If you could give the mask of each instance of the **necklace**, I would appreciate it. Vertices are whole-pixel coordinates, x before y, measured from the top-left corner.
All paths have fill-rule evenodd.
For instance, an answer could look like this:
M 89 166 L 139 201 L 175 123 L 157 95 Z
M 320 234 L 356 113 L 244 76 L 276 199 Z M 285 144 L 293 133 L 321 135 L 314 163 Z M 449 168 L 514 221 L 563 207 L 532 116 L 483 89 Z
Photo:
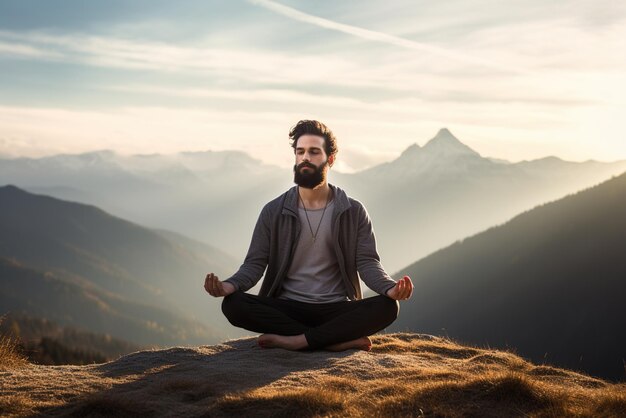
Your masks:
M 311 232 L 312 238 L 312 242 L 315 243 L 325 212 L 329 202 L 330 202 L 330 197 L 332 193 L 332 189 L 328 195 L 326 204 L 322 213 L 322 216 L 315 232 L 316 233 L 313 233 L 313 229 L 311 225 L 306 207 L 302 198 L 300 195 L 299 190 L 299 185 L 298 188 L 298 195 L 305 211 L 305 215 Z

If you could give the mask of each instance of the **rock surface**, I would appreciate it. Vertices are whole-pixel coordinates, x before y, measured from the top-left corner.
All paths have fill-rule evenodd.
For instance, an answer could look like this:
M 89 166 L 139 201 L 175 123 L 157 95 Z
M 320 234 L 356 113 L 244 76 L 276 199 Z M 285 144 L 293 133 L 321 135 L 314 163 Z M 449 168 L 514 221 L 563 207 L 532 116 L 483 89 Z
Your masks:
M 84 366 L 44 366 L 32 365 L 0 371 L 0 416 L 28 416 L 32 414 L 86 416 L 361 416 L 550 416 L 574 414 L 602 416 L 626 409 L 625 387 L 569 371 L 530 363 L 512 353 L 459 345 L 449 340 L 422 334 L 399 333 L 374 336 L 371 352 L 351 350 L 339 353 L 320 351 L 293 352 L 280 349 L 263 349 L 258 346 L 254 337 L 232 340 L 219 345 L 136 352 L 104 364 Z

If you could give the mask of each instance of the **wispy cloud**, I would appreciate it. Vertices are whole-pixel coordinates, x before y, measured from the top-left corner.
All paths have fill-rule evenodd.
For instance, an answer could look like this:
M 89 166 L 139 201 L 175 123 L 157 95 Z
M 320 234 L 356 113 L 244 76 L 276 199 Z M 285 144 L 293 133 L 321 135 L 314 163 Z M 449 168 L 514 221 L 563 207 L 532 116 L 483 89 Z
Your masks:
M 81 34 L 57 35 L 33 32 L 24 33 L 18 32 L 0 31 L 0 43 L 10 46 L 21 42 L 21 47 L 6 47 L 6 53 L 21 54 L 54 48 L 54 57 L 63 57 L 66 61 L 96 66 L 128 69 L 151 70 L 159 72 L 192 72 L 199 74 L 218 76 L 224 79 L 243 80 L 260 83 L 274 83 L 285 84 L 326 82 L 331 83 L 349 82 L 349 77 L 335 77 L 342 73 L 349 74 L 356 68 L 350 61 L 331 54 L 310 56 L 302 55 L 295 57 L 286 53 L 240 49 L 227 49 L 215 47 L 190 46 L 148 41 L 123 39 L 98 36 L 88 36 Z M 41 53 L 40 58 L 44 59 L 51 57 Z
M 486 59 L 472 56 L 448 49 L 438 47 L 392 35 L 358 27 L 337 22 L 306 13 L 270 0 L 249 0 L 252 4 L 256 4 L 292 19 L 355 36 L 367 40 L 389 44 L 395 46 L 429 54 L 470 65 L 483 67 L 515 74 L 530 74 L 531 72 L 518 67 L 512 67 L 495 61 L 491 59 Z
M 287 104 L 300 103 L 305 103 L 311 105 L 328 105 L 337 107 L 360 108 L 371 108 L 370 104 L 364 102 L 353 98 L 333 95 L 324 95 L 314 94 L 292 90 L 280 89 L 256 89 L 252 88 L 244 90 L 238 89 L 220 89 L 186 88 L 163 87 L 150 85 L 129 85 L 125 86 L 116 86 L 106 87 L 107 90 L 121 91 L 157 95 L 180 97 L 194 99 L 201 99 L 205 98 L 218 99 L 224 99 L 256 103 L 271 102 Z
M 592 106 L 595 102 L 572 94 L 555 97 L 526 92 L 523 85 L 514 86 L 515 93 L 506 90 L 505 86 L 500 86 L 492 91 L 486 92 L 476 88 L 468 87 L 462 83 L 451 81 L 444 86 L 433 91 L 421 90 L 421 98 L 399 97 L 373 101 L 360 100 L 353 97 L 329 94 L 317 94 L 289 89 L 267 89 L 257 88 L 237 89 L 208 89 L 196 87 L 191 88 L 148 85 L 115 85 L 102 88 L 106 90 L 191 99 L 219 99 L 253 103 L 303 104 L 309 106 L 323 105 L 329 107 L 378 112 L 408 114 L 416 114 L 421 110 L 426 102 L 435 103 L 464 103 L 479 104 L 512 102 L 545 106 Z M 445 82 L 435 77 L 424 76 L 424 82 L 432 85 Z M 499 83 L 493 83 L 494 88 Z M 412 90 L 408 87 L 405 91 Z
M 592 65 L 601 66 L 606 62 L 603 72 L 611 71 L 612 66 L 622 67 L 624 59 L 609 53 L 620 37 L 617 29 L 594 40 L 584 39 L 583 51 L 572 48 L 566 39 L 574 39 L 580 34 L 573 29 L 547 23 L 482 30 L 468 37 L 467 47 L 515 63 L 522 61 L 535 69 L 543 70 L 522 78 L 517 74 L 498 74 L 468 69 L 462 61 L 456 60 L 453 65 L 435 60 L 427 60 L 421 55 L 402 49 L 382 52 L 376 63 L 372 64 L 366 51 L 353 51 L 350 55 L 337 54 L 330 50 L 323 54 L 295 54 L 272 50 L 227 49 L 210 46 L 197 46 L 140 40 L 78 34 L 61 35 L 37 32 L 20 32 L 0 31 L 0 53 L 6 54 L 110 68 L 150 71 L 157 73 L 189 73 L 212 80 L 217 80 L 223 85 L 244 83 L 287 87 L 296 90 L 309 86 L 387 90 L 400 95 L 414 94 L 426 100 L 502 100 L 549 102 L 567 104 L 589 100 L 590 96 L 580 94 L 579 73 Z M 332 99 L 336 104 L 357 106 L 356 100 Z M 568 70 L 558 68 L 558 73 L 548 69 L 558 64 Z M 327 100 L 307 97 L 315 102 Z M 279 98 L 285 95 L 275 92 Z M 550 44 L 543 39 L 550 38 Z M 519 43 L 509 41 L 515 38 Z
M 13 56 L 32 58 L 36 58 L 57 59 L 62 57 L 62 55 L 55 52 L 35 47 L 31 45 L 6 42 L 0 41 L 0 55 L 10 56 L 15 57 Z

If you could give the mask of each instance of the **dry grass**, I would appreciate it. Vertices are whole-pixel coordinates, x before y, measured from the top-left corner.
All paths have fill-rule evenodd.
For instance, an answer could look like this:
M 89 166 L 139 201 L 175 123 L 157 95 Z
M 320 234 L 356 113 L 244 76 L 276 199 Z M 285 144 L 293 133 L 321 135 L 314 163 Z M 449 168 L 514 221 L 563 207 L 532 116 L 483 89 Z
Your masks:
M 6 371 L 16 371 L 29 364 L 26 358 L 20 351 L 17 341 L 9 336 L 4 335 L 0 335 L 0 378 Z M 34 410 L 34 404 L 28 395 L 19 392 L 7 394 L 2 391 L 0 398 L 0 416 L 10 415 L 29 414 Z M 5 316 L 0 316 L 0 323 L 4 320 Z
M 241 339 L 210 347 L 139 352 L 104 365 L 48 367 L 40 366 L 4 373 L 1 388 L 0 415 L 23 416 L 38 413 L 65 416 L 199 416 L 346 417 L 420 416 L 437 417 L 607 417 L 626 416 L 626 385 L 613 384 L 574 372 L 542 365 L 537 367 L 512 353 L 464 346 L 448 340 L 413 334 L 394 334 L 373 337 L 374 347 L 371 352 L 351 351 L 342 353 L 314 352 L 295 353 L 277 349 L 269 350 L 256 347 L 254 339 Z
M 18 342 L 9 336 L 0 335 L 0 371 L 5 370 L 9 370 L 21 367 L 28 364 L 27 358 L 20 352 Z M 0 323 L 4 320 L 5 316 L 4 315 L 0 317 Z
M 34 408 L 34 405 L 31 399 L 25 394 L 18 394 L 4 395 L 4 393 L 0 399 L 0 416 L 25 415 L 30 415 Z

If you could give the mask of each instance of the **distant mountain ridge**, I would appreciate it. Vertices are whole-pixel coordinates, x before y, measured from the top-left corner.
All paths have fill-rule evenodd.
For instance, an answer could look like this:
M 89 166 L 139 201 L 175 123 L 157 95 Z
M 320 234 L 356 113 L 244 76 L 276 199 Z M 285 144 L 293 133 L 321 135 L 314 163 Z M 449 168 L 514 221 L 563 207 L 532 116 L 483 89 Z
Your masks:
M 415 284 L 414 298 L 402 305 L 401 316 L 389 329 L 442 334 L 468 343 L 513 348 L 520 355 L 529 357 L 534 361 L 542 361 L 612 379 L 625 379 L 626 341 L 626 305 L 622 302 L 626 290 L 626 260 L 624 253 L 626 242 L 626 173 L 594 187 L 527 211 L 504 224 L 458 242 L 402 269 L 401 273 L 411 275 Z
M 490 160 L 482 158 L 479 154 L 461 142 L 448 130 L 443 128 L 422 147 L 416 144 L 411 145 L 397 158 L 389 162 L 378 165 L 349 176 L 364 184 L 374 185 L 383 190 L 390 186 L 401 184 L 431 182 L 441 178 L 446 178 L 460 172 L 465 172 L 469 174 L 472 170 L 482 169 L 493 164 Z
M 462 143 L 444 127 L 422 147 L 412 145 L 396 159 L 355 174 L 341 176 L 339 183 L 355 197 L 364 202 L 373 220 L 382 262 L 391 269 L 396 270 L 457 240 L 503 222 L 521 212 L 535 206 L 597 184 L 613 175 L 617 175 L 626 171 L 626 161 L 603 163 L 591 161 L 583 163 L 566 162 L 555 157 L 517 163 L 498 161 L 483 157 Z
M 157 328 L 173 327 L 169 336 L 161 336 L 152 343 L 190 338 L 197 343 L 220 339 L 227 335 L 222 327 L 227 323 L 219 317 L 207 319 L 212 310 L 219 309 L 216 301 L 206 295 L 202 288 L 203 278 L 210 269 L 221 275 L 231 271 L 238 265 L 238 261 L 220 250 L 167 231 L 154 231 L 112 216 L 93 206 L 68 202 L 46 196 L 33 195 L 13 186 L 0 187 L 0 257 L 18 263 L 3 265 L 6 271 L 0 278 L 4 287 L 3 296 L 12 298 L 11 308 L 33 313 L 60 322 L 72 318 L 71 325 L 89 327 L 111 322 L 101 309 L 109 310 L 109 316 L 126 318 L 125 321 L 151 323 L 157 318 Z M 89 298 L 93 299 L 94 319 L 87 326 L 70 301 L 51 310 L 46 308 L 45 297 L 34 306 L 25 287 L 20 294 L 13 294 L 6 283 L 27 275 L 34 286 L 48 286 L 55 282 L 57 286 L 77 295 L 76 303 L 82 303 L 87 310 Z M 137 331 L 118 336 L 145 345 L 151 343 L 149 331 L 140 341 L 130 339 L 141 334 Z M 115 333 L 115 329 L 101 328 L 96 331 Z M 75 309 L 71 315 L 63 309 Z M 118 329 L 131 329 L 128 324 Z
M 532 207 L 593 185 L 626 171 L 626 161 L 610 163 L 591 162 L 573 163 L 551 158 L 515 163 L 485 158 L 464 144 L 444 127 L 422 147 L 415 144 L 409 147 L 395 160 L 352 174 L 339 173 L 331 169 L 329 180 L 365 204 L 372 218 L 383 263 L 389 269 L 394 270 L 468 235 L 474 234 Z M 120 156 L 108 150 L 76 156 L 67 155 L 37 159 L 0 159 L 0 181 L 12 183 L 34 192 L 49 194 L 63 199 L 93 204 L 125 219 L 155 228 L 171 230 L 215 246 L 243 261 L 257 217 L 263 205 L 293 185 L 293 170 L 267 165 L 240 151 L 185 152 L 173 155 L 148 155 Z M 292 149 L 285 145 L 285 161 L 293 159 Z

